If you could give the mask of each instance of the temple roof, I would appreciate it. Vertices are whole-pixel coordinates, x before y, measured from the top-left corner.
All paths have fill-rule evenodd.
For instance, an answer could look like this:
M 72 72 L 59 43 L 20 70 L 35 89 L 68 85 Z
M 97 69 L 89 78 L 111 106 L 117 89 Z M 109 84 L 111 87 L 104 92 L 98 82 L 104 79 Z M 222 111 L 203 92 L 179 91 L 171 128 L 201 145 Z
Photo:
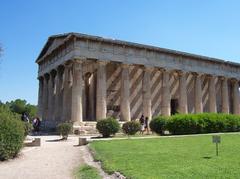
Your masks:
M 82 38 L 80 39 L 87 39 L 102 42 L 132 47 L 145 49 L 148 50 L 152 50 L 158 52 L 166 53 L 168 54 L 179 55 L 185 57 L 195 58 L 203 60 L 215 62 L 224 64 L 228 64 L 228 65 L 240 67 L 240 63 L 236 63 L 231 61 L 222 60 L 222 59 L 215 58 L 199 55 L 189 53 L 180 51 L 163 48 L 158 47 L 154 46 L 141 44 L 132 42 L 129 42 L 121 40 L 107 38 L 79 33 L 75 33 L 71 32 L 72 33 L 67 33 L 55 35 L 50 36 L 47 41 L 40 53 L 36 61 L 36 64 L 40 62 L 42 57 L 47 53 L 52 51 L 52 50 L 56 49 L 64 43 L 69 40 L 74 39 L 70 37 Z

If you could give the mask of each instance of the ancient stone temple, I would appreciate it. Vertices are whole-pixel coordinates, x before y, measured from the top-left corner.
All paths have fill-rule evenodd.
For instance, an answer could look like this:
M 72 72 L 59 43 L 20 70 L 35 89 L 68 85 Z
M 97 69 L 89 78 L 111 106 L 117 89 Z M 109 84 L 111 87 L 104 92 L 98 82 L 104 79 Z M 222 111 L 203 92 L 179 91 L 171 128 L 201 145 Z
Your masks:
M 77 126 L 87 121 L 95 121 L 112 115 L 122 121 L 126 121 L 139 118 L 142 114 L 151 118 L 158 115 L 169 115 L 177 113 L 191 113 L 216 112 L 240 114 L 239 102 L 239 92 L 240 64 L 197 55 L 140 44 L 122 41 L 75 33 L 70 33 L 66 34 L 50 36 L 36 61 L 39 66 L 38 77 L 39 83 L 38 114 L 43 120 L 52 122 L 54 124 L 64 121 L 72 121 Z

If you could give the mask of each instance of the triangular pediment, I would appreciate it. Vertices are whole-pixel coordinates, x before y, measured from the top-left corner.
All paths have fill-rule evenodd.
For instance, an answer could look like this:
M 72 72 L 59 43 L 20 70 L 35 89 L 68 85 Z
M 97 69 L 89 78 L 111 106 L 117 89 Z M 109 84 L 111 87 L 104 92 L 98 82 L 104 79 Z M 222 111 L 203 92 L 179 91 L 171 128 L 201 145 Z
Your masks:
M 67 34 L 62 34 L 64 35 L 60 35 L 50 36 L 44 46 L 40 53 L 40 54 L 37 59 L 36 62 L 38 62 L 40 58 L 44 56 L 46 54 L 50 53 L 51 51 L 55 49 L 64 42 L 64 39 L 69 35 Z

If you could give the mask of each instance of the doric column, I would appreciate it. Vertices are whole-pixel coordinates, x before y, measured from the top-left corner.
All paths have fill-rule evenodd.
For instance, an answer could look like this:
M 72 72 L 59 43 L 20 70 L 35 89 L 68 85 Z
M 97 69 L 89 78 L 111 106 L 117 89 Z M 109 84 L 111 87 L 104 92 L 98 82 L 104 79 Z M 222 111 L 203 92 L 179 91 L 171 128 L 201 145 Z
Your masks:
M 47 116 L 48 112 L 47 114 L 48 104 L 48 83 L 49 75 L 47 74 L 44 75 L 43 84 L 43 96 L 42 105 L 43 103 L 42 108 L 42 117 L 45 121 L 47 118 Z
M 38 99 L 38 112 L 37 113 L 39 118 L 42 119 L 42 115 L 43 109 L 42 110 L 43 106 L 43 79 L 44 81 L 43 77 L 39 77 L 38 80 L 39 80 L 39 84 Z
M 151 68 L 147 67 L 144 68 L 143 81 L 142 85 L 143 95 L 143 114 L 144 116 L 149 118 L 150 121 L 152 119 L 151 106 Z
M 217 112 L 216 99 L 216 91 L 215 82 L 215 78 L 214 76 L 210 76 L 209 79 L 209 112 L 215 113 Z
M 69 65 L 65 65 L 64 71 L 63 82 L 63 96 L 62 113 L 62 121 L 69 121 L 71 120 L 71 116 L 69 114 L 69 110 L 71 109 L 70 98 L 69 100 L 70 96 L 70 70 L 71 66 Z
M 225 113 L 229 113 L 229 101 L 228 86 L 228 80 L 227 78 L 223 78 L 222 85 L 222 112 Z
M 57 71 L 55 78 L 55 96 L 54 101 L 55 105 L 54 103 L 55 108 L 54 113 L 54 120 L 57 121 L 61 120 L 62 110 L 62 94 L 61 96 L 62 84 L 63 81 L 62 76 L 62 69 L 60 68 L 58 68 Z
M 130 107 L 129 97 L 130 97 L 129 93 L 130 88 L 129 75 L 129 66 L 127 64 L 123 64 L 122 66 L 121 81 L 121 93 L 120 100 L 121 98 L 120 107 L 120 113 L 121 120 L 125 121 L 129 121 L 131 120 Z
M 97 86 L 96 103 L 96 116 L 97 120 L 101 119 L 106 118 L 107 109 L 106 98 L 106 66 L 106 62 L 104 61 L 98 61 L 97 74 Z
M 239 88 L 239 82 L 236 80 L 234 80 L 233 83 L 233 113 L 236 114 L 240 114 L 240 107 L 239 109 L 240 105 L 240 101 Z
M 48 108 L 47 119 L 49 120 L 53 120 L 53 114 L 52 116 L 53 112 L 53 108 L 54 110 L 53 105 L 53 91 L 54 93 L 53 89 L 54 77 L 52 73 L 49 73 L 48 89 Z
M 170 105 L 171 96 L 170 92 L 169 79 L 169 71 L 164 70 L 163 72 L 162 89 L 163 91 L 162 96 L 161 111 L 162 115 L 166 116 L 170 116 L 171 112 Z
M 94 120 L 96 117 L 95 113 L 96 109 L 95 105 L 96 101 L 95 103 L 96 95 L 96 73 L 93 73 L 90 78 L 89 80 L 90 84 L 89 89 L 89 108 L 90 116 L 90 120 Z
M 73 64 L 73 76 L 72 93 L 72 112 L 71 119 L 75 126 L 76 126 L 80 125 L 83 120 L 82 107 L 82 97 L 83 79 L 82 62 L 81 60 L 75 60 Z
M 201 113 L 203 112 L 202 97 L 202 85 L 201 74 L 196 74 L 195 83 L 195 113 Z
M 179 112 L 183 114 L 187 114 L 188 112 L 187 97 L 187 92 L 186 77 L 186 73 L 184 72 L 179 72 Z

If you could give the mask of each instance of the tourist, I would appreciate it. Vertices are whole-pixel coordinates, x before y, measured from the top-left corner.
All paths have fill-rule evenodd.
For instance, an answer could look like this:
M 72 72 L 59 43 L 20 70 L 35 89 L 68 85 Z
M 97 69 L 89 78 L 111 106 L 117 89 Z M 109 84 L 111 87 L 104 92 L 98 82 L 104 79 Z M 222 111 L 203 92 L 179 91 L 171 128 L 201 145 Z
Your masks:
M 26 113 L 24 111 L 21 116 L 21 120 L 24 122 L 29 122 L 29 119 Z
M 145 127 L 144 122 L 144 116 L 142 115 L 139 121 L 140 121 L 141 127 L 140 134 L 143 134 L 144 130 L 144 125 Z
M 39 132 L 40 127 L 41 123 L 40 119 L 37 117 L 36 116 L 33 120 L 33 124 L 34 132 Z
M 146 130 L 148 135 L 149 133 L 149 125 L 148 121 L 149 121 L 148 117 L 146 117 L 144 122 L 145 126 L 144 124 L 145 132 Z

